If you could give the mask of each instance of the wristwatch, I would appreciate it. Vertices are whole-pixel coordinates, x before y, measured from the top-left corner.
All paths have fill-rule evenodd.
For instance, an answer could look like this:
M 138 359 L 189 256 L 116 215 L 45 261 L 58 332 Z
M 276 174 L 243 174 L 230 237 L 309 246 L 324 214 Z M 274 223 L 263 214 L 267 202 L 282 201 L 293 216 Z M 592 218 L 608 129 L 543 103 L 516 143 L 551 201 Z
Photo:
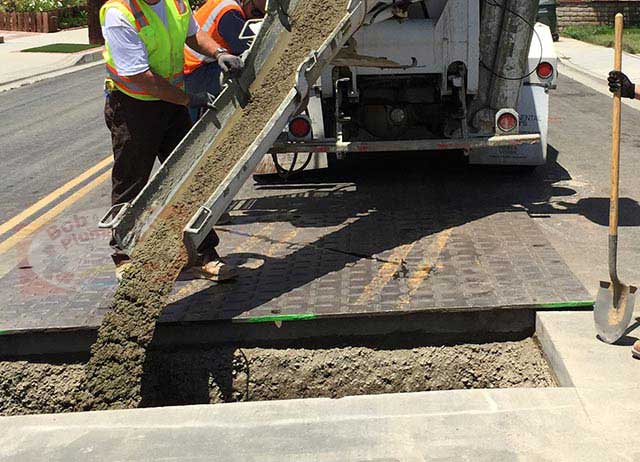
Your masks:
M 223 54 L 228 54 L 229 52 L 229 50 L 225 48 L 221 47 L 216 50 L 215 58 L 216 60 Z

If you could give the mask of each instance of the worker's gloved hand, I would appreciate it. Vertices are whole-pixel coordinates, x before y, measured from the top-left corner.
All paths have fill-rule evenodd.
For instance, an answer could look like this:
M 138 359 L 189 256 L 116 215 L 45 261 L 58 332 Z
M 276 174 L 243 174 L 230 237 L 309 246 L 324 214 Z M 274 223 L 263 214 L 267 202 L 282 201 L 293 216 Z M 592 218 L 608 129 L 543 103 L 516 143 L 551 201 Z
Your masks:
M 237 56 L 227 53 L 223 53 L 218 56 L 217 62 L 219 66 L 223 72 L 228 73 L 232 75 L 236 75 L 240 73 L 244 66 L 242 59 Z
M 621 97 L 635 99 L 635 86 L 625 74 L 619 71 L 611 71 L 609 74 L 608 81 L 610 92 L 615 93 L 620 92 Z
M 215 96 L 207 92 L 200 92 L 198 93 L 194 93 L 188 94 L 189 100 L 189 106 L 191 107 L 212 109 L 215 108 L 214 104 Z

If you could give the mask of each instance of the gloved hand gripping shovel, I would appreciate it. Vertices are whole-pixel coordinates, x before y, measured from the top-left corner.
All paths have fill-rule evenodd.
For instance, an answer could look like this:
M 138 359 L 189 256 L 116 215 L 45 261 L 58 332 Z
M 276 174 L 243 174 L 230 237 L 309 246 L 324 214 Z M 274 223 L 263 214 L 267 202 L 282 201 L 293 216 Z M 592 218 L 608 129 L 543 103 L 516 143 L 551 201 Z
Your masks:
M 612 141 L 610 214 L 609 223 L 609 272 L 611 281 L 601 281 L 599 290 L 594 310 L 594 317 L 597 333 L 600 339 L 607 343 L 614 343 L 623 336 L 629 325 L 633 315 L 636 287 L 628 286 L 621 282 L 618 276 L 617 267 L 618 230 L 619 210 L 618 206 L 619 196 L 620 139 L 621 111 L 621 96 L 619 92 L 614 95 Z M 615 47 L 614 70 L 620 71 L 622 66 L 622 51 L 623 15 L 619 13 L 615 18 Z

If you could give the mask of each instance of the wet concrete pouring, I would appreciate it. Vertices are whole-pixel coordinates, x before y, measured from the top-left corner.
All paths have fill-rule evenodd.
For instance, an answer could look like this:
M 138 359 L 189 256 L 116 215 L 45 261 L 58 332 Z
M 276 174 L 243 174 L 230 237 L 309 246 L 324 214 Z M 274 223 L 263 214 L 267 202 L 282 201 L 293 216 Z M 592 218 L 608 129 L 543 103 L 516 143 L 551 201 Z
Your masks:
M 186 259 L 181 244 L 181 230 L 197 206 L 215 187 L 220 178 L 212 178 L 212 172 L 226 172 L 247 146 L 227 143 L 219 151 L 221 155 L 204 161 L 195 179 L 172 206 L 171 214 L 155 227 L 134 256 L 136 263 L 116 293 L 114 305 L 105 318 L 88 363 L 0 362 L 0 413 L 11 414 L 99 409 L 162 405 L 324 396 L 335 397 L 353 394 L 483 387 L 553 386 L 553 379 L 539 350 L 531 338 L 513 342 L 463 343 L 457 345 L 398 348 L 355 347 L 278 349 L 256 348 L 177 348 L 172 351 L 146 351 L 154 335 L 156 320 L 169 297 L 173 283 Z M 364 305 L 378 305 L 378 312 L 384 311 L 384 302 L 393 296 L 399 301 L 420 287 L 412 267 L 413 279 L 402 273 L 403 263 L 413 248 L 380 246 L 380 253 L 354 245 L 348 252 L 335 252 L 336 247 L 309 245 L 310 249 L 324 248 L 349 260 L 339 264 L 351 265 L 360 260 L 383 266 L 356 297 Z M 498 197 L 496 209 L 490 211 L 478 206 L 483 200 L 473 195 L 456 211 L 459 219 L 447 224 L 451 228 L 492 214 L 518 212 L 507 185 L 488 192 Z M 235 135 L 249 126 L 249 138 L 260 128 L 252 125 L 270 115 L 278 100 L 254 92 L 254 102 L 261 105 L 247 120 L 227 132 L 221 139 L 239 138 Z M 419 281 L 442 269 L 437 263 L 438 233 L 444 230 L 435 230 L 433 252 L 425 254 L 416 248 Z M 321 20 L 314 15 L 315 35 L 304 32 L 305 40 L 319 38 L 340 15 Z M 433 202 L 433 194 L 405 197 L 404 210 Z M 265 93 L 288 90 L 293 82 L 275 77 L 265 87 Z M 285 231 L 281 241 L 268 243 L 274 248 L 262 254 L 273 257 L 280 248 L 291 247 Z M 171 317 L 184 312 L 180 307 L 180 297 L 174 295 L 174 303 L 165 315 Z M 265 314 L 287 315 L 287 306 L 267 306 Z M 455 275 L 449 275 L 445 294 L 461 286 Z M 476 297 L 488 292 L 480 280 L 471 280 Z M 392 293 L 382 295 L 376 290 L 396 281 L 403 283 L 399 289 L 391 285 Z M 398 206 L 399 196 L 384 197 L 378 206 L 384 209 L 385 201 Z M 500 294 L 514 300 L 523 293 L 506 293 L 506 285 Z M 404 236 L 408 244 L 419 237 L 409 233 Z M 571 295 L 582 295 L 580 287 L 574 286 Z M 549 289 L 552 294 L 562 293 L 562 286 Z M 245 254 L 238 263 L 252 264 Z M 364 216 L 374 210 L 370 207 L 358 212 Z M 314 261 L 312 256 L 301 254 L 305 261 Z M 202 292 L 211 295 L 211 287 L 204 287 Z M 474 207 L 476 211 L 471 217 L 465 213 Z M 568 303 L 580 297 L 559 300 Z M 293 63 L 281 63 L 283 69 Z M 387 250 L 395 255 L 383 255 Z M 233 235 L 231 227 L 226 234 Z M 543 300 L 558 301 L 552 297 Z
M 258 135 L 292 86 L 296 68 L 309 51 L 318 47 L 335 27 L 346 11 L 346 0 L 334 0 L 330 6 L 323 1 L 309 1 L 291 12 L 293 32 L 285 37 L 288 45 L 281 48 L 280 56 L 274 58 L 272 64 L 262 71 L 263 81 L 256 82 L 251 92 L 251 101 L 232 124 L 228 124 L 190 179 L 133 254 L 133 266 L 116 292 L 112 309 L 107 315 L 98 332 L 98 339 L 92 349 L 92 356 L 86 368 L 87 383 L 82 408 L 89 409 L 135 407 L 141 403 L 141 383 L 144 370 L 145 351 L 152 338 L 156 320 L 165 304 L 174 282 L 187 259 L 181 242 L 182 230 L 199 205 L 207 198 Z
M 181 240 L 182 229 L 197 208 L 211 193 L 253 141 L 293 86 L 296 68 L 312 49 L 317 48 L 335 27 L 346 12 L 346 0 L 323 1 L 315 0 L 299 5 L 290 13 L 293 32 L 281 38 L 286 42 L 276 47 L 279 52 L 264 69 L 251 90 L 251 101 L 226 128 L 196 169 L 195 173 L 137 247 L 132 257 L 133 264 L 114 295 L 114 300 L 100 327 L 90 360 L 84 367 L 82 386 L 73 392 L 74 408 L 82 410 L 133 407 L 141 404 L 141 385 L 146 358 L 145 351 L 152 338 L 157 318 L 165 305 L 175 280 L 187 259 Z
M 545 187 L 538 180 L 455 167 L 446 181 L 442 181 L 443 171 L 453 166 L 423 156 L 406 156 L 391 170 L 387 158 L 363 159 L 355 172 L 338 173 L 325 170 L 310 171 L 296 181 L 255 185 L 252 179 L 231 207 L 232 222 L 221 233 L 226 256 L 243 267 L 239 282 L 220 286 L 201 281 L 179 281 L 162 318 L 182 322 L 185 335 L 191 336 L 203 320 L 243 315 L 229 300 L 221 302 L 218 293 L 251 293 L 243 283 L 259 281 L 272 289 L 267 295 L 272 301 L 282 297 L 291 302 L 288 277 L 278 270 L 251 273 L 250 268 L 259 258 L 287 262 L 286 256 L 308 243 L 312 255 L 299 254 L 313 267 L 325 252 L 379 267 L 358 286 L 355 298 L 369 297 L 368 318 L 391 324 L 390 314 L 374 308 L 392 297 L 399 301 L 408 292 L 396 293 L 405 284 L 434 291 L 440 277 L 457 281 L 476 276 L 461 269 L 482 267 L 468 264 L 462 241 L 456 243 L 456 232 L 470 239 L 470 225 L 486 231 L 490 222 L 502 215 L 510 216 L 508 223 L 524 213 L 515 203 L 542 200 Z M 206 345 L 206 338 L 190 345 L 165 343 L 156 329 L 152 334 L 162 345 L 151 347 L 139 361 L 139 389 L 135 406 L 152 406 L 349 395 L 462 388 L 554 386 L 552 375 L 535 341 L 527 329 L 527 321 L 507 320 L 508 325 L 521 324 L 515 334 L 500 337 L 489 332 L 496 313 L 522 313 L 527 310 L 513 309 L 474 312 L 445 310 L 431 316 L 441 316 L 449 324 L 475 324 L 485 336 L 459 335 L 453 342 L 439 342 L 427 334 L 407 346 L 392 336 L 382 336 L 363 345 L 359 340 L 342 338 L 323 344 L 258 345 L 247 342 L 226 346 Z M 375 244 L 387 252 L 405 251 L 409 275 L 394 277 L 401 265 L 387 254 L 352 256 L 358 252 L 330 252 L 323 248 L 338 249 L 336 242 L 309 240 L 302 231 L 318 224 L 314 209 L 328 207 L 336 224 L 344 218 L 339 214 L 355 215 L 351 209 L 376 209 L 379 217 L 395 212 L 397 222 L 405 222 L 408 214 L 428 216 L 434 213 L 431 199 L 437 192 L 458 191 L 441 204 L 455 209 L 459 222 L 445 220 L 444 231 L 434 233 L 428 225 L 422 232 L 432 242 L 438 242 L 444 232 L 452 229 L 444 254 L 425 253 L 417 260 L 397 240 L 412 243 L 421 237 L 406 231 L 390 230 L 396 241 Z M 7 361 L 0 363 L 0 413 L 9 414 L 86 410 L 86 361 L 68 363 L 43 358 L 37 362 Z M 254 317 L 234 326 L 264 326 L 282 332 L 305 321 L 288 322 L 285 317 L 291 313 L 281 301 L 261 312 L 245 307 Z M 321 316 L 307 323 L 315 325 L 322 319 L 322 297 L 309 297 L 298 313 L 313 311 Z M 485 244 L 474 258 L 480 262 L 485 254 L 494 255 L 499 247 L 489 241 L 490 232 L 471 239 Z M 363 229 L 348 239 L 352 250 L 371 251 Z M 416 264 L 428 257 L 436 271 L 426 272 L 418 285 Z M 547 248 L 535 233 L 522 237 L 530 251 Z M 253 221 L 260 229 L 248 238 L 232 230 Z M 518 277 L 517 265 L 508 267 L 504 287 L 513 286 Z M 345 303 L 340 322 L 365 326 L 364 318 L 343 318 L 351 308 Z M 539 267 L 532 267 L 521 275 L 522 280 L 531 280 L 533 294 Z M 462 282 L 458 297 L 468 299 L 468 311 L 483 297 L 466 295 Z M 323 289 L 334 298 L 346 287 L 342 282 Z M 496 228 L 498 236 L 533 230 L 521 227 L 511 229 Z M 297 233 L 276 229 L 284 223 L 295 223 L 303 229 Z M 558 269 L 562 259 L 554 256 L 547 267 Z M 417 258 L 426 247 L 416 244 L 411 247 Z M 396 204 L 398 198 L 415 197 L 403 207 Z M 520 303 L 528 297 L 525 289 L 515 295 Z M 256 189 L 266 191 L 266 197 L 254 200 Z M 312 276 L 319 279 L 336 273 L 328 271 Z M 243 240 L 240 252 L 230 252 L 239 244 L 233 238 Z M 510 239 L 499 238 L 502 248 L 508 248 Z M 466 313 L 479 317 L 453 321 Z M 278 240 L 264 238 L 269 227 L 275 227 L 270 235 Z M 229 313 L 217 307 L 216 301 L 234 311 Z M 576 287 L 564 294 L 582 296 Z M 389 283 L 394 291 L 381 298 Z M 307 188 L 307 192 L 296 194 L 297 188 Z M 458 274 L 448 274 L 450 264 Z M 443 297 L 430 305 L 447 302 Z M 345 184 L 355 185 L 351 194 Z M 339 189 L 335 196 L 326 190 Z M 342 262 L 353 270 L 354 263 Z M 564 269 L 559 276 L 572 274 Z M 382 237 L 381 226 L 374 226 Z M 262 323 L 252 323 L 262 316 Z

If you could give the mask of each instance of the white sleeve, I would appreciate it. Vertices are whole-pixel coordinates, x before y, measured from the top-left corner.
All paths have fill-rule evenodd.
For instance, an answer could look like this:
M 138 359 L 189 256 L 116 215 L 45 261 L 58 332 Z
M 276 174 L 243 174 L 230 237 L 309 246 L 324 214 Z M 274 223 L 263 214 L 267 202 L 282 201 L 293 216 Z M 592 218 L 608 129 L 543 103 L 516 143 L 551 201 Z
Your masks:
M 119 75 L 128 76 L 139 74 L 148 70 L 149 66 L 147 49 L 138 34 L 136 29 L 127 19 L 122 12 L 115 8 L 111 8 L 106 12 L 105 19 L 105 24 L 102 30 L 106 43 L 107 43 L 117 71 Z
M 200 29 L 200 28 L 193 15 L 191 15 L 188 29 L 187 36 L 190 37 L 194 36 Z

